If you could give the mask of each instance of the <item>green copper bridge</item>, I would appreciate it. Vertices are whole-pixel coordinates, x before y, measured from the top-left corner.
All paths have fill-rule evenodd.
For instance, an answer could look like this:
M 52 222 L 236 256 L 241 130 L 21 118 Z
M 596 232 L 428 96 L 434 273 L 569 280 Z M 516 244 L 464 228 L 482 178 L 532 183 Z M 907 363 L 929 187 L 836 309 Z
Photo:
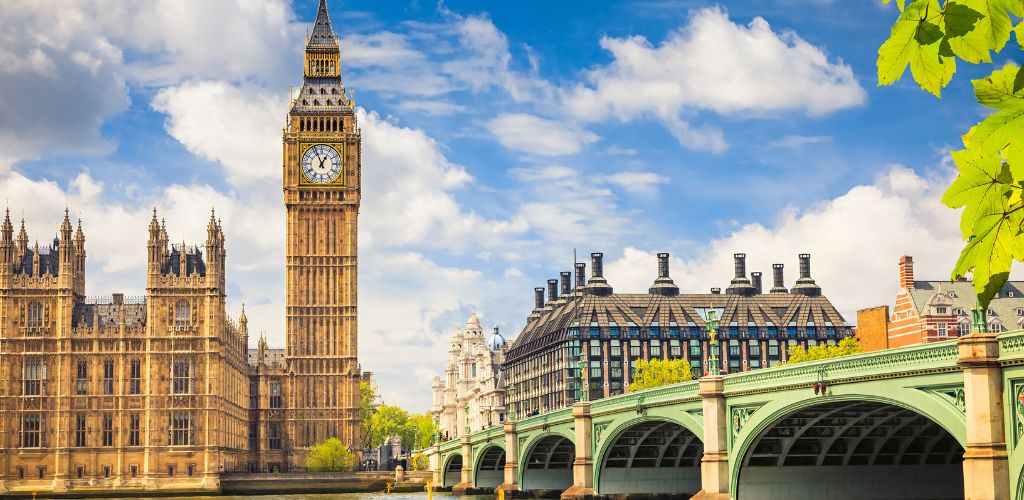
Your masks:
M 1000 334 L 976 333 L 954 340 L 715 377 L 620 395 L 514 421 L 434 446 L 431 461 L 435 482 L 457 494 L 505 490 L 506 497 L 545 496 L 567 498 L 664 494 L 719 499 L 866 498 L 889 499 L 927 498 L 1024 499 L 1024 449 L 1017 449 L 1024 435 L 1024 330 Z

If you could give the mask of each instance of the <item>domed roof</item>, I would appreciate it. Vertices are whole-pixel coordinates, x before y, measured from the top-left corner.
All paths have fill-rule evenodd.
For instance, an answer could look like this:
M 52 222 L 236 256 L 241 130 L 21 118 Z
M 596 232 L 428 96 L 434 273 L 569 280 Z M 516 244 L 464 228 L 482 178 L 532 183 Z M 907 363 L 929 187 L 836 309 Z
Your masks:
M 496 351 L 500 350 L 508 345 L 507 340 L 501 335 L 497 326 L 495 326 L 492 335 L 486 340 L 485 345 L 492 351 Z

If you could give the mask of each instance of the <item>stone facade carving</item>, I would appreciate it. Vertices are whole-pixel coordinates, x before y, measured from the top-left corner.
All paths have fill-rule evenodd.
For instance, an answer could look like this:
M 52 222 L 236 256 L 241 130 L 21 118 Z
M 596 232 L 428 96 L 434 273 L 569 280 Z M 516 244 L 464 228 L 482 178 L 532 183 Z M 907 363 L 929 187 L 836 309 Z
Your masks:
M 467 428 L 473 432 L 496 425 L 505 419 L 505 385 L 500 368 L 508 344 L 496 329 L 494 335 L 486 339 L 475 312 L 469 317 L 464 329 L 455 331 L 450 344 L 449 358 L 444 371 L 444 379 L 436 376 L 433 381 L 433 406 L 431 411 L 443 436 L 455 438 L 465 434 Z

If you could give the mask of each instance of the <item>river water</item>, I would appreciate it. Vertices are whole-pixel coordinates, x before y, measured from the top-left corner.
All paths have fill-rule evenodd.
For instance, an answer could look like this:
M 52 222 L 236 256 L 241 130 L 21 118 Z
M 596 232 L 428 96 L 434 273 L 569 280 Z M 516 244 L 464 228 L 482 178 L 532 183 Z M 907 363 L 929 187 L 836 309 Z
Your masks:
M 235 496 L 170 497 L 163 500 L 275 500 L 279 499 L 290 500 L 427 500 L 427 493 L 394 493 L 390 494 L 376 493 L 351 493 L 329 494 L 293 494 L 271 495 Z M 452 500 L 454 497 L 447 493 L 434 493 L 433 498 L 439 500 Z M 494 499 L 495 495 L 464 496 L 460 499 Z

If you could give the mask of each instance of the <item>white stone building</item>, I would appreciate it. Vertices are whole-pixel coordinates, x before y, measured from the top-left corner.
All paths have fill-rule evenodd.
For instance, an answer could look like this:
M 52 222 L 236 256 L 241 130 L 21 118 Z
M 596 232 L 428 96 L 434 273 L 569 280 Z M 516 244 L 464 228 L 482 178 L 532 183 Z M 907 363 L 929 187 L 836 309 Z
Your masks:
M 473 312 L 463 330 L 456 330 L 450 343 L 449 358 L 445 367 L 444 379 L 435 375 L 433 382 L 433 406 L 431 411 L 443 436 L 454 439 L 464 434 L 468 425 L 469 431 L 474 432 L 502 422 L 505 417 L 505 387 L 501 366 L 508 344 L 495 327 L 493 335 L 486 339 L 477 316 Z

